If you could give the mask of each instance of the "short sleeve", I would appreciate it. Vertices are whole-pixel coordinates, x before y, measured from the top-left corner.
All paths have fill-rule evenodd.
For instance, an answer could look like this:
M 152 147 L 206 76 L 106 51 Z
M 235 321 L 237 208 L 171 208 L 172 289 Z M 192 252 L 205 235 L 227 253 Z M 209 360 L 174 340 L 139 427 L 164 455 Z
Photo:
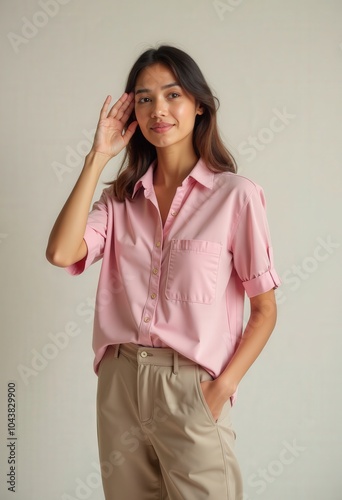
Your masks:
M 260 186 L 255 185 L 245 204 L 242 208 L 236 223 L 231 242 L 231 250 L 233 254 L 233 258 L 234 266 L 246 292 L 249 298 L 278 287 L 280 284 L 280 280 L 274 268 L 272 248 L 268 223 L 266 213 L 266 203 L 263 191 Z
M 88 216 L 84 237 L 83 238 L 87 246 L 87 255 L 81 260 L 65 268 L 68 273 L 72 275 L 79 275 L 84 271 L 92 264 L 96 262 L 103 257 L 103 253 L 106 240 L 108 220 L 108 203 L 106 190 L 104 190 L 99 200 L 94 203 L 91 211 Z

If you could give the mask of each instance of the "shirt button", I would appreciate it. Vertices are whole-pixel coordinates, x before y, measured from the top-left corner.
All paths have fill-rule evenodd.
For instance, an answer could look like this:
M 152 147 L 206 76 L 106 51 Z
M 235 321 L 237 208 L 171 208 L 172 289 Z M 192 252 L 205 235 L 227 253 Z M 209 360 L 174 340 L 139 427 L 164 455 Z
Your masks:
M 146 323 L 150 322 L 150 318 L 149 317 L 145 317 L 144 320 L 145 324 Z
M 140 354 L 140 356 L 144 358 L 147 357 L 147 352 L 146 351 L 142 351 Z
M 155 299 L 157 295 L 154 293 L 152 293 L 151 296 L 152 299 Z
M 161 242 L 159 241 L 157 242 L 156 243 L 156 247 L 158 247 L 158 249 L 161 245 Z
M 154 268 L 152 272 L 153 272 L 154 275 L 157 275 L 158 273 L 158 269 L 156 268 Z
M 172 212 L 171 210 L 171 216 L 173 216 L 173 217 L 177 215 L 177 212 L 173 210 Z

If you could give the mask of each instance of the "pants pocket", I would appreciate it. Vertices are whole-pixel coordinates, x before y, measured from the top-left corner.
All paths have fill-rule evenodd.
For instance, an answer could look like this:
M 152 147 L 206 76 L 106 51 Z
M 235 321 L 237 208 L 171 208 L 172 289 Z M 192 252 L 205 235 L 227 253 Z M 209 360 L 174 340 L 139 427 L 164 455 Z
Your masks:
M 213 380 L 213 378 L 205 369 L 198 365 L 196 365 L 195 368 L 195 382 L 198 395 L 201 405 L 207 416 L 215 426 L 217 422 L 215 420 L 207 403 L 204 396 L 201 385 L 201 382 L 209 380 Z
M 220 414 L 217 420 L 215 420 L 211 411 L 207 403 L 201 386 L 201 382 L 209 380 L 213 380 L 213 378 L 205 369 L 198 365 L 196 365 L 195 370 L 195 383 L 199 399 L 203 409 L 210 420 L 212 424 L 216 425 L 228 417 L 230 422 L 230 410 L 231 406 L 230 399 L 227 400 L 223 406 Z

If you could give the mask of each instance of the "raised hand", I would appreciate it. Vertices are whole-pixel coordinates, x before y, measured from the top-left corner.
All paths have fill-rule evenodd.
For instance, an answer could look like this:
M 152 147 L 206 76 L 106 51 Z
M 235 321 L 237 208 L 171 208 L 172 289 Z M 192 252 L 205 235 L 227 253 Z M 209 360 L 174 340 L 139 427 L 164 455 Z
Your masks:
M 123 133 L 125 125 L 134 107 L 134 94 L 133 92 L 129 94 L 124 93 L 116 103 L 112 107 L 108 113 L 108 111 L 111 100 L 111 95 L 107 96 L 100 113 L 100 118 L 97 127 L 92 148 L 92 151 L 102 153 L 110 157 L 110 158 L 116 156 L 128 143 L 135 131 L 138 123 L 137 121 L 133 121 Z

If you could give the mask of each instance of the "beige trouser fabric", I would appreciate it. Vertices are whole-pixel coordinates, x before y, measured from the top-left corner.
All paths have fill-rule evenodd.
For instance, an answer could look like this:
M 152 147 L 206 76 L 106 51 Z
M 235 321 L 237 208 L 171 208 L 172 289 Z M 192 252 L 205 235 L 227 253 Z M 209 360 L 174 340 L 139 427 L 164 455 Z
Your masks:
M 108 347 L 99 367 L 97 401 L 97 426 L 100 461 L 103 485 L 106 500 L 243 500 L 240 469 L 233 451 L 235 434 L 231 426 L 231 405 L 229 400 L 225 403 L 219 419 L 215 421 L 204 397 L 200 382 L 214 379 L 205 369 L 170 348 L 154 348 L 128 343 Z

